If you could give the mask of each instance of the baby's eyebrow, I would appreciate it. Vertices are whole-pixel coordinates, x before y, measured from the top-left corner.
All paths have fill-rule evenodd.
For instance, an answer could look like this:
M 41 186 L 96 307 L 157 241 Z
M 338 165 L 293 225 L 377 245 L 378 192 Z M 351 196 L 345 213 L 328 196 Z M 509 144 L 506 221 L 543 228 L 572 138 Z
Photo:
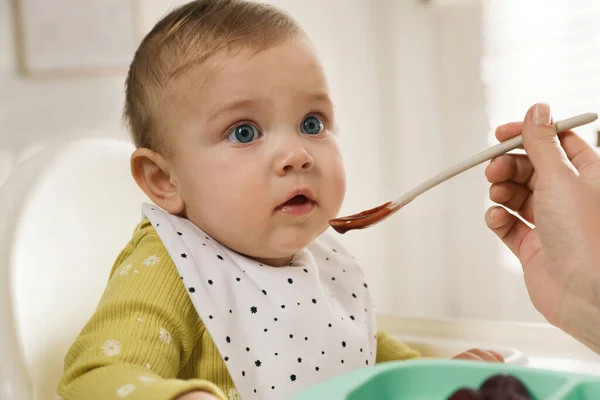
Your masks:
M 326 103 L 332 105 L 332 101 L 327 91 L 317 91 L 319 92 L 303 93 L 298 95 L 298 98 L 304 101 L 311 103 L 315 102 Z
M 219 118 L 223 114 L 238 110 L 243 110 L 251 108 L 256 104 L 257 100 L 255 99 L 245 99 L 236 99 L 219 106 L 207 116 L 206 122 L 210 123 Z M 309 103 L 320 103 L 333 107 L 332 101 L 327 91 L 319 91 L 315 92 L 310 92 L 300 93 L 296 96 L 297 100 Z
M 219 118 L 221 115 L 232 111 L 251 108 L 255 101 L 251 99 L 237 99 L 239 100 L 234 100 L 230 102 L 225 103 L 224 105 L 220 106 L 210 113 L 207 118 L 207 122 L 211 122 Z

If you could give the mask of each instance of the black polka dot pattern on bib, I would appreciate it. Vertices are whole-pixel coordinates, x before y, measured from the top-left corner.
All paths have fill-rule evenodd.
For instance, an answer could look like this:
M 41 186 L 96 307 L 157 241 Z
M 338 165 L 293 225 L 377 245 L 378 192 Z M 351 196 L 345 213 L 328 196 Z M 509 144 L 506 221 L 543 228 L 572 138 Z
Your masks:
M 251 260 L 226 248 L 205 234 L 200 236 L 186 220 L 184 226 L 177 217 L 168 215 L 172 223 L 161 223 L 160 236 L 171 234 L 167 249 L 177 268 L 183 284 L 207 328 L 223 356 L 241 398 L 258 399 L 272 399 L 287 398 L 294 390 L 314 386 L 326 376 L 338 375 L 351 369 L 364 367 L 374 361 L 374 336 L 372 304 L 362 270 L 333 240 L 319 238 L 296 256 L 289 266 L 277 268 Z M 156 214 L 167 214 L 158 210 Z M 150 221 L 157 227 L 157 221 Z

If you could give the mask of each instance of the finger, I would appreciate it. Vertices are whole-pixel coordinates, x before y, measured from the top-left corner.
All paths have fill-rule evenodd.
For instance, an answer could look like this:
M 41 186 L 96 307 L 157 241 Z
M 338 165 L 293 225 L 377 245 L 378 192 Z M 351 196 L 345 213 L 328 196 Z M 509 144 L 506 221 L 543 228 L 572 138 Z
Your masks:
M 479 357 L 484 361 L 489 362 L 498 362 L 498 359 L 490 352 L 480 349 L 471 349 L 467 352 L 473 354 L 474 354 Z
M 491 207 L 486 213 L 485 219 L 487 225 L 505 244 L 518 258 L 521 250 L 520 248 L 524 238 L 532 230 L 526 224 L 514 215 L 510 214 L 507 210 L 502 207 Z
M 575 172 L 562 147 L 557 136 L 555 127 L 551 125 L 551 120 L 550 109 L 547 104 L 539 103 L 529 109 L 524 121 L 522 134 L 524 147 L 532 163 L 538 174 L 563 175 L 574 175 Z
M 590 164 L 600 161 L 600 156 L 592 146 L 591 146 L 577 134 L 571 131 L 567 131 L 558 134 L 561 144 L 568 158 L 579 172 Z M 523 122 L 512 122 L 496 127 L 495 137 L 501 142 L 505 141 L 522 133 L 523 129 Z
M 497 127 L 495 133 L 496 138 L 501 142 L 505 141 L 521 134 L 523 125 L 523 122 L 511 122 Z
M 518 212 L 520 216 L 532 224 L 536 223 L 534 221 L 533 208 L 531 198 L 532 191 L 528 188 L 510 181 L 505 181 L 507 182 L 496 183 L 491 186 L 489 192 L 489 198 L 494 202 L 502 205 L 513 211 Z
M 593 147 L 592 147 L 578 135 L 571 131 L 567 131 L 560 135 L 560 142 L 567 156 L 575 168 L 580 172 L 590 165 L 600 162 L 600 156 Z
M 485 171 L 486 177 L 490 183 L 496 183 L 506 181 L 512 181 L 519 184 L 526 185 L 532 190 L 535 183 L 535 171 L 531 162 L 527 156 L 522 154 L 506 154 L 498 157 L 492 160 Z
M 464 352 L 452 358 L 455 359 L 465 360 L 478 361 L 480 362 L 485 361 L 482 358 L 472 353 L 468 352 Z
M 505 360 L 504 356 L 501 354 L 497 352 L 492 350 L 488 350 L 488 352 L 492 354 L 496 359 L 499 362 L 504 362 Z

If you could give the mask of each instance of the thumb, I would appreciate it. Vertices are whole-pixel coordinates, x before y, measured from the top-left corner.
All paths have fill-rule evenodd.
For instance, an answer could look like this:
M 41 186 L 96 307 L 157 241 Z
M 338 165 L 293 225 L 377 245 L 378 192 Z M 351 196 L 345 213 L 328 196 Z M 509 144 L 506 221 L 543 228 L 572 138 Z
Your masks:
M 560 144 L 555 127 L 552 123 L 552 119 L 549 105 L 544 103 L 538 103 L 531 107 L 528 111 L 525 118 L 522 131 L 523 143 L 525 150 L 535 169 L 540 176 L 548 174 L 573 174 L 573 168 L 568 158 Z

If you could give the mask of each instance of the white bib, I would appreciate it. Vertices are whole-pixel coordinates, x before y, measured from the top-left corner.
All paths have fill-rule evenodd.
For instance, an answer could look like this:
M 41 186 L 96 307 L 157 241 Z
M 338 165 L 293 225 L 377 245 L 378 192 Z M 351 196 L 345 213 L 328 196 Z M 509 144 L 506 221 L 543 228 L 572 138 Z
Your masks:
M 324 234 L 295 256 L 288 267 L 269 267 L 239 254 L 218 243 L 190 221 L 167 213 L 155 206 L 144 203 L 143 211 L 155 228 L 177 268 L 194 306 L 224 360 L 241 399 L 280 400 L 341 374 L 374 364 L 376 352 L 376 337 L 375 316 L 362 269 L 329 234 Z

